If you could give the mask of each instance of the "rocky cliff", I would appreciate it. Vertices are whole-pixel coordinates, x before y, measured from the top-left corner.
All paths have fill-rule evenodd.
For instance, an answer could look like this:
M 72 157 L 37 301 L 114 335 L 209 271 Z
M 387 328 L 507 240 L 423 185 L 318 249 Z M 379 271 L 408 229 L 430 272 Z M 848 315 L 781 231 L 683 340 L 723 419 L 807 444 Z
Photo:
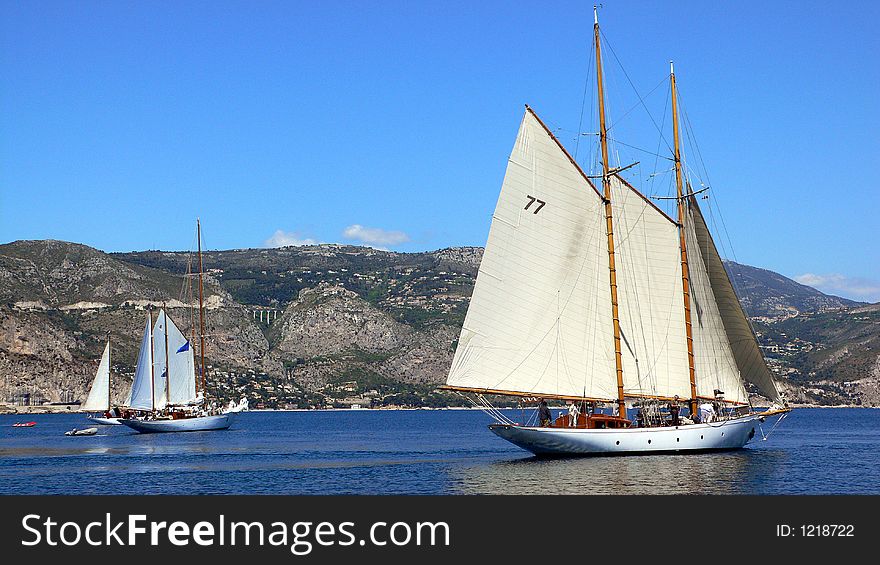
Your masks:
M 482 255 L 481 248 L 458 248 L 411 254 L 337 245 L 206 252 L 207 356 L 212 393 L 225 397 L 250 396 L 252 404 L 268 406 L 321 406 L 349 396 L 372 402 L 450 402 L 453 398 L 436 396 L 431 390 L 445 379 Z M 53 241 L 21 241 L 0 246 L 0 400 L 19 401 L 25 395 L 51 403 L 85 399 L 108 330 L 112 334 L 115 393 L 120 400 L 127 392 L 148 307 L 165 307 L 187 336 L 195 323 L 186 273 L 191 254 L 156 251 L 110 255 L 82 245 Z M 753 317 L 768 360 L 794 399 L 810 403 L 880 405 L 880 315 L 875 308 L 828 296 L 769 271 L 728 262 L 727 267 L 746 308 Z

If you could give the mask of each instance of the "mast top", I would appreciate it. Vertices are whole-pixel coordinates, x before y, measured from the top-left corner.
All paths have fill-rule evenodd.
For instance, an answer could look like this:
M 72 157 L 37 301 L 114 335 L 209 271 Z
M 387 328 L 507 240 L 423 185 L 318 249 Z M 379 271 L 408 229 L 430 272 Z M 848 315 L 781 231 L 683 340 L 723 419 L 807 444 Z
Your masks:
M 670 74 L 674 75 L 674 64 L 672 60 L 670 60 Z
M 596 5 L 594 5 L 594 25 L 598 25 L 598 15 L 597 10 L 598 12 L 598 6 Z

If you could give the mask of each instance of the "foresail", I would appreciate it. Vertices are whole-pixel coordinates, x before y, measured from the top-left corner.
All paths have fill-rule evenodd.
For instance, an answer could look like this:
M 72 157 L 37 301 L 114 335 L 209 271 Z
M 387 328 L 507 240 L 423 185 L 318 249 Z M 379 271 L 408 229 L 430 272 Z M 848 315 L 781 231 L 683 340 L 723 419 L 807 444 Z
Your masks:
M 690 208 L 687 212 L 685 227 L 688 250 L 692 329 L 697 392 L 698 396 L 713 398 L 715 389 L 723 391 L 725 399 L 737 402 L 747 402 L 747 396 L 741 381 L 738 368 L 730 346 L 712 286 L 706 262 L 706 257 L 699 243 L 699 239 L 694 228 L 695 220 L 693 212 Z
M 747 402 L 747 396 L 742 386 L 741 379 L 756 386 L 763 395 L 774 401 L 779 399 L 779 393 L 774 379 L 765 362 L 754 334 L 736 295 L 731 282 L 695 198 L 691 197 L 688 202 L 688 232 L 689 241 L 695 241 L 700 251 L 700 258 L 703 266 L 705 280 L 701 282 L 701 291 L 705 294 L 711 293 L 712 303 L 715 307 L 713 313 L 717 312 L 727 349 L 725 364 L 734 367 L 741 397 L 736 399 L 731 396 L 730 390 L 722 388 L 726 399 Z M 711 379 L 704 382 L 698 380 L 698 394 L 710 396 L 712 392 Z M 729 367 L 724 367 L 725 372 L 730 372 Z M 719 332 L 713 326 L 712 332 Z M 729 389 L 736 385 L 728 384 Z
M 108 410 L 110 401 L 109 394 L 110 364 L 110 346 L 109 341 L 106 345 L 98 368 L 96 373 L 88 396 L 85 402 L 81 405 L 80 409 L 86 411 L 103 411 Z
M 612 176 L 611 181 L 616 265 L 624 383 L 624 391 L 628 395 L 690 398 L 691 394 L 682 286 L 679 233 L 677 225 L 633 188 L 616 176 Z
M 155 371 L 157 376 L 157 390 L 161 390 L 161 399 L 157 393 L 157 407 L 164 407 L 169 400 L 171 404 L 177 405 L 186 404 L 196 400 L 194 362 L 193 352 L 189 342 L 163 310 L 159 313 L 154 331 L 154 357 L 156 361 Z M 165 326 L 167 320 L 168 349 L 170 384 L 169 394 L 165 393 L 166 379 L 166 365 Z
M 153 360 L 150 336 L 150 319 L 147 317 L 137 362 L 135 374 L 126 404 L 131 408 L 141 410 L 151 410 L 153 407 L 151 385 L 151 377 Z
M 447 382 L 449 386 L 527 394 L 613 399 L 617 396 L 607 250 L 602 199 L 531 110 L 527 109 L 511 154 L 490 229 L 488 240 Z

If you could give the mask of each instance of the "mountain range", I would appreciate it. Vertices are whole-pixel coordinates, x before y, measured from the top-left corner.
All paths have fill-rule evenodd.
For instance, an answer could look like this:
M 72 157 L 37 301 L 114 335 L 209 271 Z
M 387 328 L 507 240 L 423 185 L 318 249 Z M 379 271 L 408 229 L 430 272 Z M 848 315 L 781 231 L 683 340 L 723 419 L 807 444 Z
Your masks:
M 309 246 L 203 252 L 208 345 L 209 393 L 223 400 L 246 395 L 256 407 L 319 407 L 355 404 L 437 406 L 463 403 L 456 395 L 435 390 L 446 378 L 482 255 L 482 248 L 452 248 L 420 253 L 401 253 L 344 245 Z M 11 242 L 0 247 L 0 403 L 71 403 L 85 399 L 108 330 L 113 348 L 115 401 L 121 402 L 127 392 L 148 307 L 165 307 L 187 335 L 197 322 L 192 306 L 192 253 L 153 251 L 109 254 L 80 244 L 48 240 Z M 880 305 L 867 305 L 828 295 L 767 270 L 728 261 L 727 269 L 771 366 L 792 401 L 813 404 L 880 405 Z

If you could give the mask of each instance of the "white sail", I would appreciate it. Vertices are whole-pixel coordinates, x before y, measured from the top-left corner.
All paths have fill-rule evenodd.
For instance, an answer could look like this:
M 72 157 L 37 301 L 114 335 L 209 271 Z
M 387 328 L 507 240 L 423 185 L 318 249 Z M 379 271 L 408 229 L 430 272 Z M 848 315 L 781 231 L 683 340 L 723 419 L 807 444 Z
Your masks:
M 79 409 L 89 411 L 105 411 L 109 409 L 110 399 L 109 391 L 110 371 L 110 344 L 108 340 L 106 345 L 98 368 L 96 373 L 88 396 L 84 404 Z
M 774 401 L 779 399 L 779 393 L 772 375 L 765 362 L 753 332 L 739 302 L 719 254 L 695 198 L 691 197 L 688 203 L 689 211 L 687 229 L 690 241 L 697 242 L 691 253 L 695 255 L 697 249 L 705 272 L 705 279 L 701 284 L 711 290 L 712 302 L 716 306 L 724 336 L 723 340 L 727 345 L 725 352 L 725 364 L 735 367 L 736 384 L 734 381 L 733 370 L 726 371 L 729 384 L 722 383 L 721 390 L 725 391 L 725 399 L 746 402 L 747 398 L 742 386 L 742 381 L 754 384 L 763 395 Z M 698 395 L 711 396 L 712 381 L 700 379 L 698 383 Z M 739 395 L 736 399 L 725 386 L 732 388 L 738 386 L 737 391 Z M 712 330 L 717 332 L 717 323 Z M 708 294 L 707 290 L 703 290 L 703 294 Z
M 157 376 L 157 392 L 156 405 L 160 408 L 169 403 L 175 405 L 187 404 L 196 401 L 194 360 L 192 346 L 166 313 L 162 310 L 157 318 L 154 330 L 154 346 L 155 372 Z M 168 325 L 167 331 L 168 345 L 167 351 L 169 359 L 166 364 L 165 328 L 166 320 Z M 166 394 L 165 386 L 169 381 L 171 386 Z M 167 371 L 170 379 L 166 380 L 166 365 L 171 369 Z
M 748 399 L 728 337 L 712 285 L 710 276 L 706 263 L 707 258 L 701 245 L 695 227 L 695 209 L 691 198 L 685 221 L 685 228 L 688 252 L 691 307 L 691 315 L 697 394 L 702 397 L 713 398 L 715 389 L 723 391 L 725 400 L 747 403 Z
M 151 341 L 150 315 L 148 313 L 138 357 L 135 375 L 133 379 L 132 386 L 126 404 L 130 408 L 141 410 L 150 410 L 154 408 L 152 399 L 153 393 L 151 389 L 151 379 L 153 359 Z
M 612 399 L 617 397 L 606 233 L 602 198 L 530 109 L 526 110 L 511 154 L 476 283 L 446 384 L 453 387 L 530 394 Z
M 606 233 L 602 198 L 536 116 L 527 109 L 511 154 L 471 301 L 447 381 L 450 387 L 490 392 L 615 400 L 617 396 Z M 611 200 L 614 231 L 624 393 L 629 397 L 691 397 L 682 281 L 680 235 L 676 223 L 615 174 L 611 179 Z M 692 328 L 697 395 L 711 398 L 719 388 L 727 401 L 748 403 L 743 379 L 754 384 L 773 400 L 779 396 L 694 199 L 684 221 L 689 261 Z
M 677 225 L 639 193 L 616 176 L 611 176 L 611 197 L 615 250 L 624 388 L 626 395 L 690 398 L 691 394 L 682 286 L 679 231 Z

